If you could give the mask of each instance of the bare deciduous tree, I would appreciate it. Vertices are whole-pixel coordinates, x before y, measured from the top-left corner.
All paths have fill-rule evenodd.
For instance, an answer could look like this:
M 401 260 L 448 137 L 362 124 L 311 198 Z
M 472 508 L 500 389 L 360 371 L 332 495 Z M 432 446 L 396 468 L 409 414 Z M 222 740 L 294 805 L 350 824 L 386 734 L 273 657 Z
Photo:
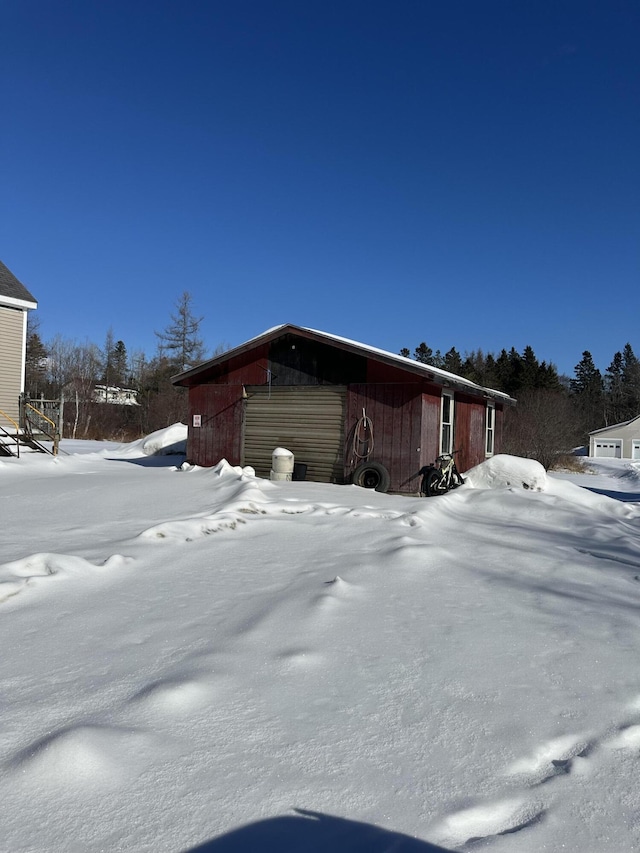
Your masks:
M 185 290 L 176 304 L 176 313 L 171 315 L 171 322 L 163 332 L 155 332 L 159 342 L 158 347 L 160 356 L 166 356 L 177 371 L 187 370 L 203 360 L 205 356 L 205 351 L 203 342 L 199 335 L 199 330 L 203 317 L 196 317 L 192 310 L 192 295 Z
M 571 399 L 565 392 L 545 389 L 530 389 L 519 394 L 517 406 L 505 412 L 502 447 L 504 453 L 537 460 L 548 470 L 559 457 L 570 452 L 578 445 L 581 437 L 581 422 Z

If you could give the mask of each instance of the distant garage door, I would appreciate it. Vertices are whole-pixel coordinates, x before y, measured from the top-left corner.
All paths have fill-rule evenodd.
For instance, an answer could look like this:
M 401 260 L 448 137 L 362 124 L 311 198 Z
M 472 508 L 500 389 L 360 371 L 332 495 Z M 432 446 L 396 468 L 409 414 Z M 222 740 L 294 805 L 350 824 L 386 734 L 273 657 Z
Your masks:
M 622 439 L 609 439 L 607 440 L 599 440 L 594 443 L 594 453 L 595 457 L 608 458 L 622 458 Z
M 307 479 L 319 482 L 341 482 L 344 474 L 344 417 L 346 394 L 346 386 L 287 386 L 283 387 L 247 386 L 245 417 L 243 464 L 254 467 L 258 476 L 269 477 L 272 451 L 280 445 L 294 453 L 295 461 L 307 465 Z

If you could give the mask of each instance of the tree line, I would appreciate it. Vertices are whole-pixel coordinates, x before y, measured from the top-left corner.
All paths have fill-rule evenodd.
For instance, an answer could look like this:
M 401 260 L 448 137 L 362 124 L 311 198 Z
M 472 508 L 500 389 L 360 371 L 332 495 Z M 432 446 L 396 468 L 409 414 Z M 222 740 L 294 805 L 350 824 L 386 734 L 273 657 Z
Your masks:
M 172 385 L 170 377 L 224 350 L 222 345 L 213 353 L 207 353 L 199 331 L 203 318 L 194 313 L 192 295 L 185 290 L 177 301 L 166 328 L 155 333 L 157 340 L 156 352 L 150 356 L 139 350 L 129 351 L 123 339 L 117 339 L 112 328 L 108 330 L 102 346 L 90 341 L 80 342 L 57 335 L 46 341 L 42 340 L 37 315 L 29 314 L 26 351 L 25 394 L 37 405 L 38 400 L 63 400 L 63 437 L 131 440 L 187 418 L 187 396 L 185 390 Z M 128 405 L 107 403 L 115 394 L 115 389 L 131 391 L 130 397 L 135 401 Z M 103 387 L 102 400 L 95 389 Z
M 80 342 L 57 335 L 43 342 L 36 315 L 30 314 L 27 341 L 25 393 L 31 399 L 64 399 L 64 437 L 129 440 L 186 419 L 188 413 L 186 390 L 172 385 L 170 377 L 226 350 L 224 344 L 208 353 L 199 332 L 203 318 L 194 313 L 192 294 L 185 290 L 176 302 L 165 329 L 155 332 L 158 344 L 152 357 L 139 350 L 129 351 L 123 339 L 117 339 L 112 328 L 108 330 L 102 347 L 91 341 Z M 478 350 L 461 354 L 454 346 L 443 354 L 422 342 L 412 352 L 405 347 L 399 354 L 471 380 L 478 385 L 503 392 L 517 399 L 517 405 L 505 409 L 502 451 L 536 459 L 549 468 L 559 456 L 587 442 L 589 431 L 640 416 L 640 363 L 629 342 L 614 355 L 604 374 L 595 366 L 591 353 L 585 350 L 571 377 L 559 375 L 554 363 L 539 360 L 530 345 L 522 351 L 502 349 L 498 354 Z M 95 387 L 130 389 L 136 401 L 134 405 L 99 403 Z
M 517 406 L 506 408 L 502 448 L 504 452 L 537 459 L 548 468 L 571 449 L 588 443 L 588 433 L 599 428 L 626 421 L 640 414 L 640 362 L 629 343 L 616 353 L 603 374 L 595 365 L 591 353 L 585 349 L 572 377 L 559 374 L 553 362 L 539 361 L 530 345 L 520 353 L 514 348 L 501 350 L 500 354 L 484 353 L 480 350 L 462 355 L 454 346 L 444 354 L 422 342 L 412 352 L 405 347 L 400 354 L 466 378 L 482 386 L 503 392 L 517 399 Z

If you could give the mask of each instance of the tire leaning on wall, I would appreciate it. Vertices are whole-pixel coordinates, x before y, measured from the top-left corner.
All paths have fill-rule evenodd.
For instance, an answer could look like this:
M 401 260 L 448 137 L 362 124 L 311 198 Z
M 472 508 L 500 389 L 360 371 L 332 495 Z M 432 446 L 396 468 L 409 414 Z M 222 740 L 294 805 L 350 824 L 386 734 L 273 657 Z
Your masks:
M 389 489 L 391 480 L 390 475 L 386 468 L 382 464 L 375 462 L 363 462 L 354 471 L 352 480 L 353 484 L 365 488 L 374 489 L 379 492 L 386 493 Z

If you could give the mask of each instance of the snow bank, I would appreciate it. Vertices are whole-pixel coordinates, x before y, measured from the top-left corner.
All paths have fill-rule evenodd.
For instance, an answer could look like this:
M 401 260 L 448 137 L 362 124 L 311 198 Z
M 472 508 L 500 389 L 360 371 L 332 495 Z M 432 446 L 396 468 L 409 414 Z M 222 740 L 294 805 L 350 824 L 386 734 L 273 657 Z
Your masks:
M 89 454 L 59 460 L 41 456 L 0 480 L 0 665 L 0 803 L 0 849 L 16 853 L 118 850 L 127 853 L 191 850 L 346 850 L 400 849 L 398 838 L 414 841 L 410 849 L 529 853 L 540 850 L 604 853 L 639 849 L 637 776 L 640 741 L 640 497 L 634 481 L 609 474 L 545 475 L 532 461 L 497 456 L 468 474 L 470 484 L 438 500 L 384 494 L 354 486 L 268 480 L 223 460 L 214 468 L 141 463 L 124 455 Z M 292 814 L 319 814 L 302 831 L 291 830 Z
M 467 484 L 473 488 L 495 488 L 514 487 L 540 491 L 544 491 L 547 487 L 547 476 L 544 467 L 537 461 L 504 454 L 498 454 L 466 472 L 464 476 Z
M 168 455 L 186 453 L 186 446 L 188 430 L 187 426 L 181 423 L 177 423 L 165 428 L 154 432 L 143 438 L 120 447 L 117 451 L 118 455 L 137 456 Z
M 212 468 L 202 469 L 185 463 L 180 470 L 184 472 L 196 471 L 211 482 L 208 497 L 209 509 L 194 516 L 188 516 L 163 522 L 143 530 L 139 535 L 140 541 L 161 540 L 168 544 L 191 542 L 221 531 L 237 531 L 249 522 L 263 517 L 306 516 L 315 520 L 324 519 L 330 522 L 333 518 L 341 516 L 356 518 L 398 521 L 403 525 L 417 527 L 422 523 L 414 511 L 384 509 L 368 506 L 352 506 L 349 502 L 341 503 L 330 501 L 315 502 L 284 495 L 273 481 L 257 477 L 252 467 L 233 466 L 225 458 Z M 346 497 L 346 493 L 341 486 L 334 496 Z

